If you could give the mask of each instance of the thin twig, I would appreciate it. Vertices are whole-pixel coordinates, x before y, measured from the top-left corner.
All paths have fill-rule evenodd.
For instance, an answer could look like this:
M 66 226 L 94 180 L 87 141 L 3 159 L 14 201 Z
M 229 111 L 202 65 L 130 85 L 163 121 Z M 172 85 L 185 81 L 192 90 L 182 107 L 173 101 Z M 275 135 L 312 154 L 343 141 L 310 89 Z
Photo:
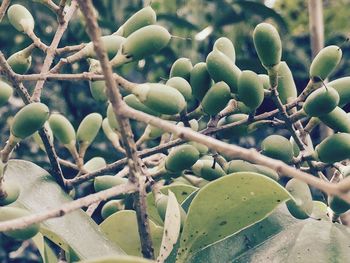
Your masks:
M 7 9 L 9 6 L 11 2 L 11 0 L 3 0 L 1 5 L 0 8 L 0 22 L 1 22 L 5 14 Z
M 145 258 L 154 259 L 154 253 L 150 233 L 150 229 L 147 211 L 146 200 L 146 189 L 145 189 L 143 172 L 141 168 L 141 161 L 137 155 L 137 151 L 130 124 L 129 119 L 121 114 L 122 106 L 124 102 L 115 81 L 114 81 L 112 69 L 105 50 L 101 40 L 101 31 L 97 23 L 97 18 L 91 0 L 78 0 L 80 8 L 85 17 L 87 25 L 88 33 L 93 43 L 95 51 L 101 65 L 102 71 L 106 78 L 107 93 L 117 120 L 120 126 L 121 139 L 128 158 L 129 174 L 129 181 L 138 186 L 138 191 L 134 196 L 136 213 L 142 253 Z

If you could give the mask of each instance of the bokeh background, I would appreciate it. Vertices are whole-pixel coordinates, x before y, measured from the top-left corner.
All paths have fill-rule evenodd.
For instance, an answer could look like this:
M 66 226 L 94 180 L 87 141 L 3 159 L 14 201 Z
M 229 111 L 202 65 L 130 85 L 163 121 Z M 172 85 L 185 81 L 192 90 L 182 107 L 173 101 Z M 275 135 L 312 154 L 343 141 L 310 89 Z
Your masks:
M 265 73 L 257 57 L 252 40 L 253 29 L 259 23 L 265 21 L 273 23 L 279 30 L 283 45 L 283 58 L 292 70 L 299 92 L 304 88 L 308 80 L 308 70 L 311 60 L 308 6 L 306 0 L 235 1 L 231 0 L 153 0 L 151 4 L 156 11 L 159 23 L 167 27 L 174 37 L 169 46 L 156 55 L 137 63 L 130 63 L 118 72 L 131 81 L 138 82 L 152 81 L 157 82 L 168 78 L 171 65 L 179 56 L 191 59 L 193 65 L 201 61 L 205 61 L 206 56 L 212 49 L 213 44 L 218 37 L 225 36 L 231 39 L 235 45 L 237 57 L 237 66 L 243 70 L 249 69 L 259 73 Z M 42 101 L 48 105 L 52 111 L 60 112 L 67 116 L 76 129 L 83 117 L 92 112 L 98 112 L 105 116 L 106 105 L 99 104 L 91 97 L 88 81 L 50 81 L 45 84 Z M 348 20 L 350 9 L 350 0 L 325 0 L 323 3 L 324 13 L 325 45 L 336 44 L 343 48 L 343 60 L 330 79 L 350 75 L 350 46 L 346 40 L 349 32 Z M 99 15 L 99 23 L 105 36 L 115 32 L 122 23 L 134 13 L 149 3 L 141 0 L 95 0 L 94 4 Z M 12 3 L 21 3 L 29 9 L 35 19 L 35 33 L 49 46 L 57 27 L 56 15 L 43 5 L 31 0 L 21 1 L 13 0 Z M 14 29 L 5 17 L 0 24 L 0 49 L 7 57 L 30 44 L 31 40 Z M 9 252 L 17 249 L 19 245 L 0 236 L 0 262 L 41 262 L 33 248 L 13 258 Z M 32 161 L 47 169 L 49 165 L 46 157 L 32 139 L 28 139 L 19 145 L 13 157 Z M 89 41 L 82 16 L 79 12 L 71 22 L 61 42 L 60 47 Z M 9 122 L 17 110 L 23 105 L 21 99 L 15 94 L 7 106 L 0 108 L 0 139 L 1 147 L 4 145 L 9 134 Z M 102 156 L 109 163 L 123 157 L 107 143 L 101 131 L 95 143 L 89 148 L 86 159 L 96 156 Z M 267 129 L 256 133 L 252 136 L 234 141 L 246 147 L 259 146 L 260 141 L 268 134 L 275 131 Z M 34 53 L 33 65 L 28 73 L 39 73 L 45 55 L 37 49 Z M 63 68 L 66 73 L 87 71 L 89 65 L 84 61 Z M 57 144 L 58 155 L 64 159 L 71 159 L 69 153 Z M 267 100 L 259 110 L 261 112 L 273 109 L 271 104 Z M 140 135 L 142 124 L 133 123 L 136 133 L 136 137 Z M 35 86 L 35 82 L 26 82 L 25 86 L 30 90 Z M 319 131 L 314 131 L 313 138 L 318 141 Z M 73 176 L 73 172 L 65 169 L 65 176 Z

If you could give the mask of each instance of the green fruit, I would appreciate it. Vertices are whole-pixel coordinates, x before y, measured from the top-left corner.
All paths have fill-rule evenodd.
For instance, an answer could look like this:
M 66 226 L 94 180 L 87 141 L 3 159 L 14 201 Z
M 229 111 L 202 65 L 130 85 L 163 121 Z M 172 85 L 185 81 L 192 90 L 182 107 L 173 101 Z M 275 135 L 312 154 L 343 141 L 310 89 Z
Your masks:
M 10 6 L 7 12 L 8 17 L 9 21 L 18 31 L 23 32 L 32 32 L 34 29 L 34 23 L 35 25 L 34 19 L 30 12 L 23 6 L 18 4 L 13 4 L 15 5 Z
M 192 93 L 194 97 L 201 101 L 205 95 L 206 93 L 210 88 L 212 84 L 212 82 L 211 77 L 208 71 L 206 63 L 202 62 L 195 64 L 190 74 L 190 82 L 192 89 Z
M 38 131 L 34 133 L 33 136 L 34 141 L 37 143 L 41 150 L 45 151 L 46 152 L 45 146 L 40 136 Z M 53 139 L 54 139 L 52 130 L 51 129 L 48 122 L 45 122 L 44 127 L 47 130 L 49 137 L 50 142 L 53 143 Z
M 297 90 L 293 77 L 292 73 L 288 66 L 286 62 L 282 61 L 279 65 L 278 70 L 278 81 L 277 90 L 279 94 L 279 99 L 280 97 L 282 104 L 286 104 L 297 98 Z M 268 81 L 269 85 L 270 87 L 270 81 L 269 83 Z
M 103 219 L 105 219 L 111 215 L 119 211 L 124 210 L 124 200 L 111 200 L 104 204 L 101 210 L 101 215 Z
M 13 92 L 13 88 L 6 82 L 5 81 L 0 79 L 0 107 L 6 104 L 7 102 L 11 96 Z
M 190 74 L 192 70 L 193 66 L 189 58 L 179 58 L 173 63 L 171 68 L 169 77 L 171 78 L 176 77 L 180 77 L 188 81 L 190 81 Z
M 129 181 L 127 180 L 129 179 L 111 175 L 103 175 L 105 176 L 101 176 L 95 177 L 94 182 L 94 186 L 95 192 L 98 192 L 109 189 L 110 188 L 118 185 L 125 184 Z
M 179 113 L 186 107 L 186 102 L 182 94 L 176 89 L 166 85 L 157 83 L 143 83 L 145 84 L 140 84 L 135 87 L 132 92 L 140 101 L 140 102 L 144 104 L 151 109 L 160 113 L 165 114 L 171 115 Z
M 334 110 L 337 106 L 339 102 L 339 96 L 338 92 L 334 89 L 332 87 L 328 86 L 327 88 L 325 87 L 320 88 L 316 90 L 309 95 L 305 101 L 303 105 L 303 109 L 306 113 L 307 114 L 312 117 L 317 117 L 322 115 L 327 114 Z
M 68 119 L 62 115 L 57 113 L 50 115 L 49 121 L 50 127 L 55 137 L 64 145 L 75 145 L 76 139 L 76 134 L 74 128 Z
M 154 10 L 153 10 L 151 6 L 147 6 L 137 12 L 130 17 L 114 34 L 119 35 L 124 37 L 128 37 L 130 34 L 143 27 L 157 23 L 156 22 L 156 14 Z
M 31 225 L 26 227 L 22 229 L 8 231 L 2 232 L 6 235 L 13 238 L 20 240 L 24 240 L 29 239 L 36 235 L 38 233 L 39 229 L 39 224 L 33 224 Z M 27 210 L 21 208 L 13 207 L 1 207 L 0 210 L 0 222 L 15 219 L 21 218 L 27 216 L 31 215 L 30 214 Z
M 119 138 L 118 134 L 114 131 L 112 129 L 110 126 L 107 118 L 105 118 L 102 123 L 102 129 L 107 138 L 115 145 L 118 145 L 119 147 Z
M 264 89 L 262 84 L 259 79 L 258 75 L 254 72 L 253 71 L 245 70 L 246 71 L 242 71 L 238 80 L 238 98 L 247 106 L 253 109 L 255 109 L 259 107 L 262 103 L 264 99 Z
M 199 157 L 199 152 L 195 147 L 191 145 L 186 144 L 174 148 L 170 151 L 169 155 L 166 157 L 165 162 L 165 168 L 170 171 L 173 172 L 179 172 L 188 169 L 198 161 Z
M 4 196 L 1 198 L 0 199 L 0 206 L 5 206 L 10 204 L 16 201 L 17 200 L 20 193 L 20 190 L 17 184 L 11 183 L 12 182 L 3 181 L 2 184 L 2 189 L 6 194 L 6 196 Z
M 316 146 L 315 151 L 320 161 L 327 163 L 332 163 L 344 160 L 348 158 L 350 158 L 350 134 L 346 133 L 338 133 L 328 137 L 320 143 L 320 144 Z
M 192 97 L 192 89 L 190 85 L 187 80 L 181 77 L 171 77 L 166 83 L 166 85 L 174 88 L 178 90 L 184 97 L 186 101 L 189 101 Z
M 350 88 L 349 90 L 350 82 L 350 77 L 344 77 L 332 81 L 328 83 L 328 85 L 334 88 L 338 93 L 340 98 L 339 103 L 339 107 L 343 107 L 344 106 L 350 102 Z
M 23 139 L 33 134 L 37 131 L 42 127 L 49 117 L 49 109 L 45 104 L 41 103 L 30 103 L 22 108 L 20 111 L 18 111 L 14 117 L 13 122 L 11 128 L 11 132 L 16 138 Z
M 270 135 L 262 141 L 261 147 L 262 149 L 262 154 L 263 154 L 271 158 L 280 160 L 284 162 L 289 163 L 292 161 L 293 157 L 293 147 L 289 140 L 282 136 L 278 135 Z
M 143 141 L 152 140 L 156 139 L 162 136 L 163 133 L 164 135 L 164 130 L 161 129 L 155 126 L 148 124 L 146 127 L 144 132 L 142 136 L 140 137 L 143 137 Z
M 346 212 L 350 209 L 350 204 L 339 197 L 337 196 L 328 196 L 328 202 L 329 206 L 335 214 L 340 215 Z
M 105 102 L 109 99 L 108 98 L 106 91 L 106 85 L 104 80 L 98 80 L 96 81 L 91 81 L 89 82 L 90 90 L 92 96 L 96 101 L 101 102 Z
M 310 78 L 316 79 L 317 81 L 321 80 L 325 80 L 334 70 L 339 63 L 341 59 L 342 55 L 342 51 L 338 46 L 332 45 L 333 46 L 328 46 L 322 49 L 316 56 L 313 60 L 310 67 Z
M 121 45 L 125 40 L 125 38 L 117 35 L 109 35 L 105 36 L 101 37 L 102 44 L 108 55 L 109 59 L 112 59 L 117 53 Z M 84 54 L 84 58 L 85 57 L 97 58 L 94 49 L 93 43 L 89 42 L 80 52 Z
M 120 127 L 118 122 L 117 121 L 116 117 L 114 113 L 112 104 L 109 104 L 107 110 L 107 117 L 109 126 L 115 131 L 119 131 Z
M 247 124 L 243 124 L 241 125 L 235 126 L 218 132 L 218 136 L 225 139 L 238 138 L 247 134 L 247 130 L 248 126 Z M 244 114 L 233 114 L 228 116 L 227 116 L 219 120 L 218 125 L 218 127 L 244 120 L 248 119 L 248 115 Z
M 100 130 L 102 122 L 102 116 L 98 113 L 92 113 L 88 115 L 81 121 L 81 122 L 78 128 L 77 133 L 77 139 L 79 144 L 85 143 L 86 144 L 90 145 L 97 135 L 99 130 Z
M 258 173 L 262 174 L 276 181 L 280 180 L 279 179 L 279 176 L 277 172 L 274 170 L 268 167 L 261 165 L 254 164 L 256 165 L 254 165 L 255 167 L 258 171 Z
M 156 116 L 160 116 L 161 114 L 151 109 L 142 103 L 140 101 L 134 94 L 131 94 L 124 97 L 124 99 L 125 103 L 130 107 L 137 110 L 144 112 L 148 114 Z
M 293 196 L 293 199 L 286 202 L 287 207 L 289 211 L 295 218 L 302 219 L 307 219 L 311 215 L 313 208 L 313 204 L 312 197 L 310 189 L 307 184 L 302 181 L 298 180 L 299 179 L 291 178 L 293 179 L 289 180 L 285 187 L 288 192 Z
M 199 142 L 190 141 L 192 142 L 187 143 L 193 146 L 197 149 L 201 156 L 202 155 L 207 154 L 209 150 L 209 149 L 206 145 L 198 143 Z
M 213 168 L 214 161 L 212 160 L 204 159 L 200 159 L 192 166 L 192 170 L 194 174 L 203 178 L 206 180 L 211 181 L 219 178 L 227 174 L 224 171 L 218 163 L 215 163 L 215 165 Z
M 226 164 L 225 170 L 226 174 L 228 174 L 238 172 L 244 172 L 246 171 L 258 173 L 258 169 L 252 163 L 242 160 L 233 160 Z
M 25 74 L 29 69 L 31 65 L 32 60 L 31 51 L 29 53 L 28 49 L 23 49 L 11 55 L 7 60 L 7 62 L 15 73 L 20 74 Z
M 216 115 L 217 114 L 226 107 L 226 106 L 228 102 L 231 98 L 230 92 L 230 88 L 225 82 L 221 81 L 213 85 L 208 91 L 201 102 L 204 112 L 212 116 Z
M 106 163 L 105 159 L 101 157 L 94 157 L 87 162 L 84 165 L 85 170 L 90 173 L 94 172 L 100 169 L 105 168 L 107 164 Z
M 258 74 L 258 76 L 260 80 L 260 81 L 262 84 L 264 89 L 268 90 L 272 87 L 270 87 L 270 83 L 269 76 L 265 74 Z M 281 81 L 279 78 L 279 82 Z M 283 63 L 282 61 L 281 64 Z
M 156 199 L 156 207 L 159 215 L 163 221 L 165 220 L 166 212 L 168 202 L 168 198 L 169 199 L 167 195 L 161 194 L 161 196 L 160 197 Z M 186 220 L 187 215 L 183 208 L 179 205 L 181 221 L 181 230 Z
M 257 52 L 259 58 L 263 66 L 268 69 L 273 67 L 279 64 L 281 59 L 282 51 L 282 46 L 280 37 L 278 32 L 275 27 L 270 24 L 266 23 L 259 23 L 255 28 L 253 34 L 254 45 Z
M 206 59 L 206 63 L 208 71 L 213 80 L 216 82 L 224 81 L 230 88 L 231 92 L 236 93 L 237 91 L 237 84 L 239 76 L 241 72 L 239 68 L 223 53 L 215 49 L 209 53 Z
M 327 114 L 320 116 L 319 117 L 320 120 L 329 127 L 333 129 L 334 131 L 339 132 L 343 132 L 350 133 L 350 117 L 344 110 L 337 106 L 334 110 Z
M 164 27 L 157 25 L 150 25 L 141 28 L 130 34 L 122 44 L 116 56 L 111 61 L 112 65 L 117 66 L 133 60 L 139 60 L 152 54 L 156 53 L 162 49 L 167 46 L 171 38 L 170 34 Z
M 236 57 L 235 49 L 233 44 L 231 40 L 225 37 L 220 37 L 222 38 L 217 39 L 214 44 L 213 46 L 213 50 L 217 50 L 223 53 L 234 63 L 235 63 Z

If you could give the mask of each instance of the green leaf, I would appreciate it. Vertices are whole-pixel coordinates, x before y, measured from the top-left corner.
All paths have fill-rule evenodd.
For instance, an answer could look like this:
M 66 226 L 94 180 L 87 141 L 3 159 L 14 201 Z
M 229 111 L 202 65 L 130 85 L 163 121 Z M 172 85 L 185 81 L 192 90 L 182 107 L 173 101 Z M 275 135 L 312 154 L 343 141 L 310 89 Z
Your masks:
M 158 258 L 157 257 L 157 262 L 162 263 L 164 262 L 173 250 L 174 246 L 177 242 L 180 232 L 181 221 L 180 208 L 176 198 L 174 194 L 169 190 L 168 193 L 168 202 L 166 210 L 166 214 L 164 224 L 164 228 L 162 241 Z
M 131 210 L 125 210 L 115 213 L 110 216 L 100 224 L 100 228 L 105 235 L 115 244 L 122 248 L 128 255 L 138 256 L 142 256 L 141 249 L 140 238 L 139 236 L 136 215 L 135 211 Z M 155 250 L 155 254 L 158 255 L 163 233 L 163 227 L 158 226 L 150 220 L 150 229 L 153 246 Z
M 125 256 L 103 257 L 90 260 L 80 261 L 80 263 L 155 263 L 155 261 L 142 258 L 133 256 L 127 256 L 123 255 Z
M 168 194 L 168 190 L 170 190 L 174 193 L 179 204 L 180 204 L 193 192 L 198 189 L 196 187 L 187 185 L 167 185 L 169 186 L 165 186 L 160 189 L 162 193 L 167 195 Z M 155 201 L 154 197 L 152 193 L 147 194 L 147 207 L 149 218 L 157 224 L 162 226 L 163 222 L 158 213 L 157 209 L 155 205 Z
M 39 233 L 33 237 L 32 240 L 38 249 L 44 263 L 55 263 L 59 260 L 58 259 L 55 253 L 48 244 L 48 242 L 46 241 L 44 236 L 40 233 Z
M 201 189 L 193 200 L 190 206 L 180 242 L 180 247 L 178 251 L 178 262 L 185 262 L 189 255 L 193 254 L 205 247 L 247 227 L 261 220 L 270 214 L 277 206 L 290 198 L 289 193 L 275 181 L 265 176 L 256 173 L 246 172 L 240 172 L 225 176 L 210 183 Z
M 97 224 L 82 210 L 78 210 L 59 218 L 54 218 L 41 223 L 41 233 L 62 248 L 74 255 L 73 258 L 78 258 L 83 259 L 101 256 L 112 255 L 119 255 L 124 254 L 121 248 L 117 247 L 108 240 L 99 229 Z M 28 209 L 32 213 L 37 213 L 60 207 L 65 203 L 70 202 L 71 198 L 66 194 L 48 173 L 48 172 L 36 165 L 30 162 L 19 160 L 15 160 L 9 162 L 5 175 L 5 180 L 15 183 L 20 187 L 20 195 L 14 205 Z

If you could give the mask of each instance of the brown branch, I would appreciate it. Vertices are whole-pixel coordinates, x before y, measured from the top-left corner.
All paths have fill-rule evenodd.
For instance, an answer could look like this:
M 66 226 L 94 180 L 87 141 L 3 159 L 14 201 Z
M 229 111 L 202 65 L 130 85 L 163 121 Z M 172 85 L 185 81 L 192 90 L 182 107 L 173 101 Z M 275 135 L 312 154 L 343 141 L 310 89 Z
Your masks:
M 129 183 L 121 185 L 115 186 L 106 190 L 101 191 L 97 193 L 91 194 L 85 197 L 66 203 L 59 207 L 38 213 L 12 220 L 6 221 L 0 223 L 0 231 L 6 231 L 24 228 L 32 224 L 42 222 L 48 219 L 52 218 L 61 217 L 68 213 L 84 207 L 87 207 L 92 204 L 97 202 L 106 200 L 112 197 L 125 193 L 131 193 L 137 190 L 135 185 Z
M 81 44 L 69 46 L 67 46 L 60 48 L 56 49 L 56 53 L 54 54 L 58 55 L 61 55 L 63 53 L 75 52 L 80 50 L 86 46 L 86 43 L 83 43 Z
M 64 10 L 67 0 L 60 0 L 60 2 L 58 6 L 57 15 L 58 20 L 59 24 L 63 25 L 66 21 L 65 15 L 64 14 Z
M 3 0 L 1 5 L 0 8 L 0 22 L 1 22 L 11 2 L 11 0 Z
M 82 13 L 84 14 L 87 25 L 88 33 L 93 43 L 96 54 L 100 62 L 103 73 L 106 79 L 107 94 L 112 105 L 114 113 L 119 124 L 122 142 L 128 158 L 129 174 L 129 181 L 138 186 L 138 192 L 134 195 L 135 199 L 135 209 L 137 217 L 139 234 L 141 243 L 141 249 L 144 257 L 153 259 L 154 255 L 147 212 L 146 199 L 146 191 L 145 189 L 143 172 L 140 165 L 141 161 L 137 155 L 137 151 L 130 124 L 129 119 L 120 113 L 124 102 L 114 80 L 112 69 L 105 50 L 101 40 L 101 31 L 97 23 L 97 18 L 91 0 L 78 0 Z
M 63 35 L 67 28 L 68 24 L 68 23 L 73 16 L 78 6 L 76 0 L 72 0 L 71 5 L 64 19 L 64 23 L 60 24 L 59 25 L 56 32 L 51 44 L 47 50 L 47 54 L 44 60 L 43 67 L 42 65 L 41 73 L 45 73 L 48 72 L 53 61 L 57 47 Z M 36 85 L 33 93 L 31 97 L 33 101 L 40 101 L 40 98 L 41 94 L 45 81 L 46 80 L 39 80 Z

